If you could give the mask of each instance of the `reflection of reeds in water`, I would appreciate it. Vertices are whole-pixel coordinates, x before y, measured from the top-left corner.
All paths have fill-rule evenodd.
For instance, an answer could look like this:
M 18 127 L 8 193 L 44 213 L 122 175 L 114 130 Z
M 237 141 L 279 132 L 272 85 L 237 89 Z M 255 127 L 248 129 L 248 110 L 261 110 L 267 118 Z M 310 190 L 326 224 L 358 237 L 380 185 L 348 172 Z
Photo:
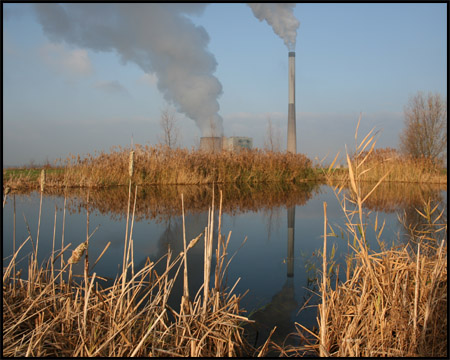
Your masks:
M 222 212 L 232 215 L 243 212 L 265 210 L 283 206 L 304 205 L 320 187 L 317 183 L 308 182 L 299 184 L 292 184 L 281 186 L 270 184 L 247 187 L 243 186 L 239 187 L 232 184 L 215 186 L 216 190 L 222 190 L 223 194 Z M 208 210 L 212 200 L 212 186 L 191 186 L 160 186 L 138 187 L 135 213 L 136 220 L 149 219 L 163 220 L 173 216 L 180 216 L 182 212 L 179 198 L 184 193 L 184 205 L 191 212 L 203 212 Z M 90 206 L 102 214 L 107 214 L 116 219 L 126 218 L 126 213 L 128 194 L 126 187 L 116 187 L 111 189 L 95 190 L 90 190 Z M 79 189 L 74 189 L 67 191 L 68 201 L 68 209 L 73 212 L 81 212 L 84 208 L 85 190 Z
M 442 239 L 447 239 L 447 207 L 442 207 L 440 202 L 430 198 L 422 206 L 415 209 L 409 209 L 404 211 L 402 216 L 398 217 L 403 226 L 406 234 L 406 238 L 408 243 L 415 248 L 419 245 L 421 245 L 421 251 L 426 255 L 435 253 L 436 244 Z
M 381 241 L 383 226 L 375 220 L 374 229 L 382 251 L 377 253 L 368 248 L 366 238 L 367 217 L 362 207 L 375 192 L 378 184 L 363 192 L 361 180 L 364 176 L 361 164 L 366 155 L 362 150 L 372 142 L 373 138 L 366 137 L 357 148 L 352 162 L 347 155 L 351 188 L 348 195 L 343 191 L 343 185 L 334 189 L 346 219 L 346 231 L 349 235 L 349 246 L 353 251 L 347 260 L 346 280 L 338 282 L 338 276 L 333 290 L 329 275 L 330 271 L 326 253 L 326 237 L 335 234 L 327 228 L 326 203 L 324 203 L 324 241 L 322 281 L 320 288 L 322 302 L 318 308 L 319 335 L 312 333 L 299 324 L 298 332 L 306 331 L 317 338 L 317 342 L 308 346 L 322 356 L 345 357 L 406 356 L 447 357 L 447 266 L 446 223 L 437 223 L 442 218 L 442 211 L 432 218 L 433 209 L 428 201 L 428 211 L 421 212 L 424 222 L 432 221 L 435 227 L 428 227 L 422 238 L 433 242 L 433 247 L 427 242 L 427 251 L 423 252 L 424 242 L 420 242 L 415 248 L 410 244 L 394 249 L 387 249 Z M 293 354 L 298 350 L 292 349 Z
M 411 207 L 421 207 L 426 199 L 430 199 L 436 202 L 443 202 L 441 190 L 447 190 L 446 185 L 444 186 L 437 184 L 410 184 L 386 182 L 388 183 L 381 183 L 367 199 L 363 206 L 371 211 L 393 212 Z M 373 189 L 373 184 L 365 182 L 361 182 L 360 185 L 362 197 L 364 197 Z
M 104 251 L 90 268 L 88 258 L 84 257 L 86 271 L 79 283 L 75 281 L 65 282 L 59 280 L 75 262 L 80 261 L 83 250 L 87 250 L 89 235 L 88 239 L 73 252 L 69 262 L 60 269 L 54 269 L 53 265 L 70 244 L 55 253 L 45 265 L 39 267 L 35 256 L 29 266 L 37 271 L 27 280 L 15 279 L 12 270 L 21 249 L 31 236 L 15 252 L 8 266 L 3 271 L 3 356 L 55 356 L 68 357 L 103 356 L 107 357 L 148 356 L 213 356 L 226 357 L 243 355 L 245 350 L 256 351 L 246 345 L 240 324 L 249 320 L 240 315 L 239 302 L 241 298 L 226 291 L 226 284 L 222 282 L 223 274 L 215 274 L 215 286 L 210 288 L 209 277 L 205 277 L 203 288 L 191 299 L 183 296 L 179 313 L 166 304 L 174 282 L 185 261 L 187 254 L 203 234 L 192 240 L 179 255 L 169 251 L 165 256 L 166 270 L 158 275 L 155 270 L 155 263 L 149 261 L 134 274 L 133 257 L 125 257 L 124 269 L 111 286 L 104 289 L 100 286 L 99 277 L 92 269 L 104 253 Z M 227 255 L 227 241 L 219 241 L 220 252 L 216 269 L 223 270 Z M 205 248 L 212 249 L 213 233 L 212 215 L 205 231 Z M 211 269 L 211 253 L 205 254 L 205 273 Z M 132 229 L 131 225 L 128 242 L 131 253 L 133 252 Z M 174 277 L 168 276 L 172 269 L 177 270 Z M 129 249 L 124 246 L 124 254 Z

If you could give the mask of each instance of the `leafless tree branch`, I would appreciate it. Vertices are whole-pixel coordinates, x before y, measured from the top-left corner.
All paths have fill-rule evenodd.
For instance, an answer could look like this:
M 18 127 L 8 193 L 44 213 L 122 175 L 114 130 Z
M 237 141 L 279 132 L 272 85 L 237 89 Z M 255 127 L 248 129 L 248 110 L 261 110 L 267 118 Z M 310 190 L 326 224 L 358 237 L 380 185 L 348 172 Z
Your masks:
M 423 156 L 428 157 L 434 160 L 440 160 L 446 157 L 447 139 L 447 100 L 443 98 L 440 94 L 435 94 L 429 93 L 426 97 L 422 92 L 418 92 L 416 95 L 411 97 L 404 109 L 404 117 L 405 127 L 403 131 L 400 135 L 400 147 L 403 152 L 414 157 L 419 157 Z
M 162 127 L 163 133 L 162 137 L 160 140 L 162 143 L 170 148 L 174 148 L 177 147 L 180 139 L 180 133 L 176 123 L 177 123 L 177 119 L 175 115 L 174 111 L 166 107 L 161 113 L 160 123 L 161 129 Z

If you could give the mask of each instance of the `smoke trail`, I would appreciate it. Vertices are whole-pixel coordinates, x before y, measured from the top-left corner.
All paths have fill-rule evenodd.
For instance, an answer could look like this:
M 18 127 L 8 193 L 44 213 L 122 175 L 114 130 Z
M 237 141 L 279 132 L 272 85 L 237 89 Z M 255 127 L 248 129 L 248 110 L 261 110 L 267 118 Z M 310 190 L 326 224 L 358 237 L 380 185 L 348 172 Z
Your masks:
M 202 132 L 202 136 L 209 136 L 212 127 L 217 135 L 223 134 L 222 118 L 218 115 L 219 107 L 218 98 L 222 92 L 222 85 L 213 74 L 217 65 L 215 58 L 207 49 L 209 37 L 204 27 L 194 25 L 185 15 L 202 13 L 207 4 L 169 4 L 147 3 L 122 4 L 118 3 L 55 4 L 35 4 L 35 11 L 45 33 L 52 41 L 65 41 L 70 44 L 98 51 L 116 51 L 124 64 L 129 61 L 136 64 L 147 73 L 156 73 L 158 78 L 158 88 L 168 102 L 174 104 L 179 111 L 195 121 Z
M 255 17 L 256 17 L 261 21 L 265 20 L 273 29 L 278 36 L 284 40 L 284 42 L 290 51 L 294 51 L 296 42 L 297 30 L 300 24 L 300 23 L 294 15 L 293 10 L 296 4 L 294 3 L 251 3 L 247 4 L 251 9 Z

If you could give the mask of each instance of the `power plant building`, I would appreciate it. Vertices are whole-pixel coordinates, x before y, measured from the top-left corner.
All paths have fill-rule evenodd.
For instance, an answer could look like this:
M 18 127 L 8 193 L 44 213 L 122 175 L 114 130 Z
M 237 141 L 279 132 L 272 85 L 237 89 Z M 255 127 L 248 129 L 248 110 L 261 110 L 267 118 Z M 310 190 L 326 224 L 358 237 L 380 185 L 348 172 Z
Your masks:
M 295 93 L 295 52 L 291 50 L 288 54 L 288 113 L 287 140 L 287 152 L 295 154 L 297 153 L 296 110 Z M 204 151 L 213 152 L 219 152 L 224 150 L 236 152 L 245 149 L 253 149 L 253 138 L 245 137 L 236 136 L 228 137 L 222 136 L 224 137 L 201 137 L 199 149 Z
M 232 136 L 234 137 L 223 138 L 223 150 L 235 151 L 239 151 L 243 149 L 249 149 L 249 150 L 253 148 L 253 139 L 248 137 L 244 137 Z
M 249 149 L 249 150 L 253 148 L 253 139 L 248 137 L 241 137 L 237 136 L 227 137 L 200 137 L 200 150 L 212 152 L 216 152 L 224 150 L 236 152 L 245 149 Z
M 222 151 L 223 143 L 223 138 L 221 137 L 201 137 L 200 140 L 200 150 L 211 152 L 218 152 Z

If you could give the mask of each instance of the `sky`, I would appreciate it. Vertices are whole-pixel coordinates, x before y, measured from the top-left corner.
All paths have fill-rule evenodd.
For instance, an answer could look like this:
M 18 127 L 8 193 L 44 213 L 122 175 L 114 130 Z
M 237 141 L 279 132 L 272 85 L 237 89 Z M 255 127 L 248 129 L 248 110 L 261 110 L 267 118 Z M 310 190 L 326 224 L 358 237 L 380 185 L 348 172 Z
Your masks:
M 212 123 L 227 136 L 252 136 L 254 147 L 264 148 L 269 120 L 283 152 L 286 148 L 288 97 L 288 44 L 296 53 L 296 105 L 297 151 L 316 161 L 331 162 L 335 155 L 355 148 L 355 129 L 361 113 L 360 140 L 373 128 L 378 132 L 377 147 L 399 147 L 399 135 L 403 128 L 403 110 L 409 99 L 419 91 L 439 93 L 447 98 L 447 3 L 290 4 L 283 7 L 269 9 L 235 3 L 187 4 L 35 4 L 3 3 L 3 167 L 49 163 L 74 154 L 84 155 L 110 151 L 113 146 L 155 145 L 162 141 L 161 114 L 166 108 L 174 112 L 180 135 L 180 146 L 188 148 L 198 147 L 200 137 L 207 135 Z

